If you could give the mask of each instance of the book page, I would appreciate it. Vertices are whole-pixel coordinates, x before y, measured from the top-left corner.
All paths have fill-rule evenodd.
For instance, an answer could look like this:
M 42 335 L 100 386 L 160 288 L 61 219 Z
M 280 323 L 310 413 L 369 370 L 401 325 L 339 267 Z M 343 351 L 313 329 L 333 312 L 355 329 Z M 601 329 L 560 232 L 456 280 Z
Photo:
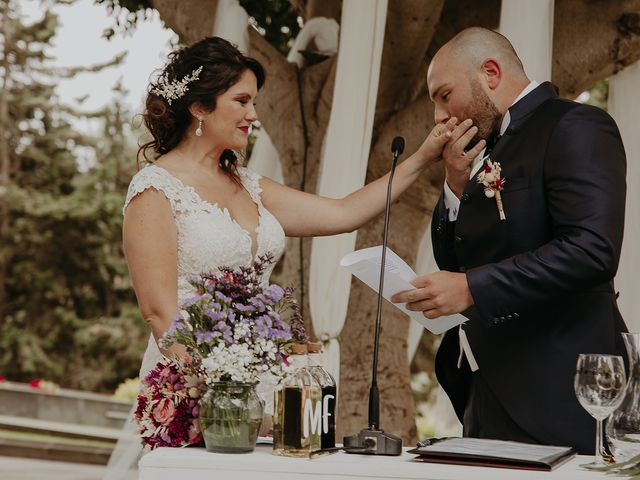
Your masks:
M 379 286 L 381 261 L 382 257 L 382 245 L 351 252 L 343 257 L 340 264 L 377 293 Z M 384 283 L 382 295 L 387 301 L 394 294 L 404 291 L 411 290 L 415 288 L 410 282 L 417 277 L 412 268 L 391 249 L 387 247 L 386 254 Z M 392 304 L 434 334 L 440 334 L 464 322 L 468 319 L 460 314 L 445 316 L 434 319 L 426 319 L 421 312 L 416 312 L 406 309 L 406 304 Z

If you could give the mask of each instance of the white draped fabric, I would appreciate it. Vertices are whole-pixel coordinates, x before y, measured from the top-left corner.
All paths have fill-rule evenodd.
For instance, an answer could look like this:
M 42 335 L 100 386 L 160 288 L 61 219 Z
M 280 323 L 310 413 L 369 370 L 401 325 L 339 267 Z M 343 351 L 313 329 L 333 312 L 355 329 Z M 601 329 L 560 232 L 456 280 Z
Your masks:
M 415 272 L 419 275 L 425 275 L 439 270 L 434 257 L 431 240 L 431 220 L 429 222 L 420 243 L 416 260 Z M 420 339 L 424 331 L 424 327 L 417 322 L 411 320 L 409 328 L 407 348 L 408 360 L 411 363 L 420 341 Z
M 226 39 L 237 46 L 239 50 L 246 54 L 248 51 L 249 43 L 248 24 L 249 16 L 244 8 L 241 7 L 238 0 L 218 0 L 218 4 L 213 29 L 213 35 Z
M 312 40 L 320 51 L 329 53 L 337 51 L 339 26 L 335 20 L 323 17 L 316 17 L 309 20 L 300 31 L 287 57 L 288 62 L 295 63 L 301 68 L 303 64 L 303 58 L 299 51 L 305 50 Z M 250 166 L 253 171 L 284 184 L 282 166 L 278 154 L 266 130 L 263 128 L 258 134 L 250 159 Z
M 530 0 L 503 0 L 502 2 L 499 32 L 510 40 L 523 63 L 525 71 L 530 79 L 540 82 L 551 80 L 553 37 L 554 9 L 554 0 L 538 0 L 534 2 Z
M 341 34 L 331 114 L 322 154 L 317 192 L 322 196 L 341 198 L 364 184 L 369 156 L 386 20 L 387 0 L 345 0 L 342 7 Z M 340 357 L 340 347 L 337 339 L 345 322 L 350 289 L 351 275 L 339 266 L 340 257 L 354 250 L 356 234 L 352 233 L 332 237 L 314 238 L 312 242 L 309 297 L 312 322 L 317 336 L 325 343 L 325 361 L 327 370 L 339 381 Z
M 640 296 L 637 289 L 640 284 L 640 140 L 638 134 L 638 125 L 640 125 L 640 62 L 637 62 L 610 78 L 609 89 L 608 110 L 617 123 L 624 143 L 627 157 L 627 188 L 625 228 L 621 259 L 615 282 L 616 290 L 620 292 L 618 303 L 623 317 L 630 331 L 640 332 Z

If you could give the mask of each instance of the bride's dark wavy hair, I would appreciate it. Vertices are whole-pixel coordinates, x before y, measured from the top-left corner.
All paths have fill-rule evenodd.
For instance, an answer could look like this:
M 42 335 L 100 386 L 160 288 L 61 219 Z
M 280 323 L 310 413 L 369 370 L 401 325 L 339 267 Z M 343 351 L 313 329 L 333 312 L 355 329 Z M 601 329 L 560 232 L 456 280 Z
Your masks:
M 137 155 L 139 164 L 141 153 L 145 161 L 151 162 L 176 147 L 183 138 L 193 119 L 188 107 L 197 102 L 209 111 L 215 110 L 217 97 L 222 94 L 239 81 L 242 74 L 249 69 L 256 75 L 258 90 L 262 87 L 265 81 L 265 72 L 263 66 L 256 60 L 241 53 L 233 44 L 219 37 L 208 37 L 189 46 L 175 50 L 169 56 L 169 61 L 157 78 L 165 77 L 170 82 L 180 81 L 202 65 L 198 79 L 190 82 L 185 93 L 179 99 L 172 99 L 171 104 L 163 97 L 153 92 L 160 87 L 158 80 L 150 82 L 145 102 L 145 110 L 142 115 L 144 123 L 152 136 L 152 140 L 140 146 Z M 220 158 L 220 166 L 225 171 L 237 179 L 237 155 L 231 150 L 224 150 Z M 149 150 L 153 152 L 152 159 L 148 157 Z

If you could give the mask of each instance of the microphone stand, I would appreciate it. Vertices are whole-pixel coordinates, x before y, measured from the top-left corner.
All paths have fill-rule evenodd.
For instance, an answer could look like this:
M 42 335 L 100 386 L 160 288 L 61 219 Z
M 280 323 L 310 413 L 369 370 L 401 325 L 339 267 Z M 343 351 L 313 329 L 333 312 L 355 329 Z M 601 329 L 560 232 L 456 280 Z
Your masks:
M 369 396 L 368 417 L 368 428 L 363 429 L 357 434 L 345 436 L 343 440 L 344 450 L 348 453 L 355 453 L 375 455 L 392 455 L 396 456 L 402 454 L 402 439 L 394 435 L 386 433 L 380 429 L 379 420 L 379 392 L 377 384 L 377 371 L 379 338 L 381 326 L 382 295 L 384 283 L 385 264 L 388 239 L 388 231 L 392 184 L 394 174 L 398 158 L 404 149 L 404 139 L 400 137 L 395 137 L 392 143 L 392 166 L 388 184 L 384 222 L 381 267 L 378 294 L 372 368 L 372 378 Z

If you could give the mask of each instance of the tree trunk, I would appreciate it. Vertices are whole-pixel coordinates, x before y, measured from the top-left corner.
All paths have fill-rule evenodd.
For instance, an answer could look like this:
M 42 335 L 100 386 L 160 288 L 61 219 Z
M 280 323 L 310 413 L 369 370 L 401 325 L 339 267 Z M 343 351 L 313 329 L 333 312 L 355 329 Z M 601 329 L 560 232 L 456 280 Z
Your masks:
M 582 92 L 591 87 L 600 79 L 607 78 L 640 59 L 640 0 L 620 0 L 613 2 L 595 2 L 591 0 L 556 0 L 554 27 L 553 62 L 552 78 L 554 83 L 560 87 L 561 95 L 570 98 L 575 98 Z

